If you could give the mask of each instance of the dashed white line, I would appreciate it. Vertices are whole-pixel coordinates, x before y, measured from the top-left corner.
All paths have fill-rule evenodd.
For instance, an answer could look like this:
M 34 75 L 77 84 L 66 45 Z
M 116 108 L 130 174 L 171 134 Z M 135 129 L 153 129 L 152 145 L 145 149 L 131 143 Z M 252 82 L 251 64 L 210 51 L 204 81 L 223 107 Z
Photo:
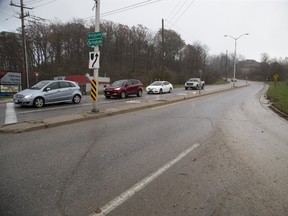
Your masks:
M 14 107 L 14 103 L 7 103 L 6 106 L 5 124 L 10 124 L 15 123 L 17 122 L 17 118 L 16 113 Z
M 142 180 L 137 183 L 133 186 L 118 196 L 113 199 L 105 205 L 101 207 L 99 213 L 93 213 L 89 215 L 92 216 L 104 216 L 119 206 L 134 195 L 136 193 L 142 189 L 162 174 L 187 155 L 200 145 L 200 144 L 196 143 L 185 150 L 181 153 L 174 159 L 170 161 L 161 167 L 156 171 Z

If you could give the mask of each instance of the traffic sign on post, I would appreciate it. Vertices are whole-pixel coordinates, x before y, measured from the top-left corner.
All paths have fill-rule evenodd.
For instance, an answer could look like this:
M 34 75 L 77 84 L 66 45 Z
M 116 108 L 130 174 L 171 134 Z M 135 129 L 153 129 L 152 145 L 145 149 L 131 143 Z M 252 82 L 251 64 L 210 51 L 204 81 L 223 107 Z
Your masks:
M 92 101 L 96 101 L 97 97 L 97 84 L 96 80 L 92 79 L 91 82 L 91 94 L 90 92 L 91 98 L 94 100 Z
M 95 96 L 97 97 L 92 97 L 93 99 L 93 106 L 91 111 L 94 112 L 99 112 L 99 110 L 97 107 L 98 100 L 97 96 L 98 94 L 98 90 L 97 85 L 98 87 L 99 67 L 99 62 L 100 58 L 99 45 L 102 45 L 102 33 L 99 29 L 100 25 L 100 0 L 95 0 L 95 32 L 91 33 L 88 34 L 88 43 L 87 41 L 88 46 L 90 46 L 94 47 L 94 52 L 90 52 L 89 55 L 89 68 L 94 69 L 93 75 L 95 84 L 96 84 L 95 91 Z
M 87 36 L 88 39 L 87 44 L 89 47 L 93 47 L 99 45 L 101 46 L 102 44 L 102 38 L 103 32 L 89 32 Z
M 278 79 L 278 74 L 276 73 L 273 75 L 274 81 L 277 81 Z
M 95 51 L 97 52 L 93 51 L 95 52 L 89 52 L 89 69 L 99 69 L 100 67 L 100 63 L 99 65 L 100 59 L 100 51 Z

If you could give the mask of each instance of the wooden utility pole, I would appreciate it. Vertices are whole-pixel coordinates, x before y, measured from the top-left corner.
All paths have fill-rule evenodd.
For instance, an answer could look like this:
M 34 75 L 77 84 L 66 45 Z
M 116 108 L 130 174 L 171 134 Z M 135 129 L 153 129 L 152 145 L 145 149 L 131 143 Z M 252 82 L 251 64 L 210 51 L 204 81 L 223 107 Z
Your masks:
M 10 5 L 15 7 L 19 7 L 20 9 L 20 14 L 19 18 L 21 19 L 22 37 L 23 56 L 23 58 L 24 72 L 20 73 L 23 75 L 22 78 L 22 88 L 29 88 L 29 84 L 28 61 L 28 57 L 26 43 L 25 25 L 25 21 L 24 18 L 28 16 L 29 16 L 29 12 L 24 14 L 24 9 L 28 9 L 31 10 L 34 8 L 25 7 L 23 3 L 23 0 L 20 0 L 20 5 L 17 5 L 15 4 L 11 1 Z

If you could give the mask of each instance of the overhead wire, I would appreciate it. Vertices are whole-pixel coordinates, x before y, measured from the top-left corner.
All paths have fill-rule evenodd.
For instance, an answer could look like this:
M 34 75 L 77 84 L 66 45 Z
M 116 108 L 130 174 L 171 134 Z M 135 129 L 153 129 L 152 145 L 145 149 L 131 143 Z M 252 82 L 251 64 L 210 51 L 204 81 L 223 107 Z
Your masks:
M 25 1 L 26 4 L 34 4 L 45 1 L 47 0 L 31 0 L 29 1 Z
M 166 18 L 166 20 L 169 20 L 170 18 L 175 12 L 177 8 L 180 4 L 182 0 L 179 0 L 174 8 Z
M 102 17 L 112 15 L 114 14 L 119 13 L 130 10 L 140 7 L 147 6 L 145 5 L 153 4 L 157 2 L 161 1 L 163 0 L 149 0 L 141 2 L 128 6 L 127 6 L 117 9 L 100 14 Z
M 179 10 L 176 10 L 177 7 L 174 8 L 176 9 L 172 11 L 172 15 L 174 11 L 174 14 L 170 20 L 168 16 L 166 19 L 168 22 L 168 24 L 172 22 L 172 20 L 176 17 L 178 13 L 180 13 L 181 10 L 184 6 L 188 0 L 185 0 L 182 5 L 177 9 Z M 177 6 L 180 5 L 180 4 L 182 0 L 179 1 Z
M 51 0 L 51 1 L 44 3 L 43 4 L 34 6 L 34 8 L 38 8 L 49 4 L 54 2 L 57 0 Z M 39 3 L 43 1 L 47 1 L 45 0 L 40 0 L 34 3 L 29 3 L 31 4 L 35 4 Z
M 116 9 L 102 13 L 99 15 L 102 17 L 113 15 L 119 13 L 120 13 L 137 8 L 142 7 L 147 5 L 157 3 L 155 2 L 163 1 L 161 0 L 146 0 L 148 1 L 139 2 L 135 4 L 131 5 Z M 84 20 L 88 20 L 89 19 L 94 18 L 94 16 L 92 16 L 84 18 Z
M 4 2 L 3 8 L 2 6 L 0 9 L 0 24 L 1 22 L 0 30 L 1 32 L 1 26 L 6 26 L 4 27 L 9 28 L 11 26 L 12 18 L 19 18 L 19 13 L 11 7 L 9 2 Z
M 186 6 L 186 9 L 185 7 L 183 11 L 182 9 L 183 9 L 184 6 L 188 0 L 186 0 L 177 11 L 171 19 L 172 20 L 168 20 L 168 26 L 171 27 L 173 27 L 185 13 L 191 6 L 196 0 L 194 0 L 191 2 L 190 3 L 190 4 Z M 181 9 L 182 11 L 183 12 L 176 18 L 176 16 L 180 13 Z M 173 21 L 173 19 L 176 19 L 174 22 Z M 169 25 L 171 23 L 173 24 Z
M 193 0 L 188 6 L 187 8 L 186 6 L 186 8 L 182 13 L 171 26 L 172 28 L 173 24 L 174 26 L 177 21 L 178 23 L 178 21 L 190 7 L 196 0 Z

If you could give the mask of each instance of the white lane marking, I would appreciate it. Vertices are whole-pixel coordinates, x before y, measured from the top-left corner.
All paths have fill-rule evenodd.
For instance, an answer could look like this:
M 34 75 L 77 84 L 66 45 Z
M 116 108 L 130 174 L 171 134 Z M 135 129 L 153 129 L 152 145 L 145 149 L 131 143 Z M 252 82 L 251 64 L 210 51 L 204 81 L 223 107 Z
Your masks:
M 6 106 L 5 124 L 10 124 L 15 123 L 17 122 L 17 118 L 16 113 L 14 107 L 14 103 L 7 103 Z
M 135 104 L 140 103 L 140 100 L 129 100 L 125 102 L 127 103 L 131 103 Z
M 196 143 L 185 150 L 181 153 L 174 159 L 164 165 L 156 171 L 154 172 L 150 175 L 143 179 L 127 190 L 118 196 L 113 199 L 101 208 L 100 207 L 101 211 L 100 213 L 93 213 L 89 215 L 92 216 L 104 216 L 119 206 L 134 195 L 136 193 L 142 189 L 162 174 L 187 155 L 200 145 L 200 144 Z

